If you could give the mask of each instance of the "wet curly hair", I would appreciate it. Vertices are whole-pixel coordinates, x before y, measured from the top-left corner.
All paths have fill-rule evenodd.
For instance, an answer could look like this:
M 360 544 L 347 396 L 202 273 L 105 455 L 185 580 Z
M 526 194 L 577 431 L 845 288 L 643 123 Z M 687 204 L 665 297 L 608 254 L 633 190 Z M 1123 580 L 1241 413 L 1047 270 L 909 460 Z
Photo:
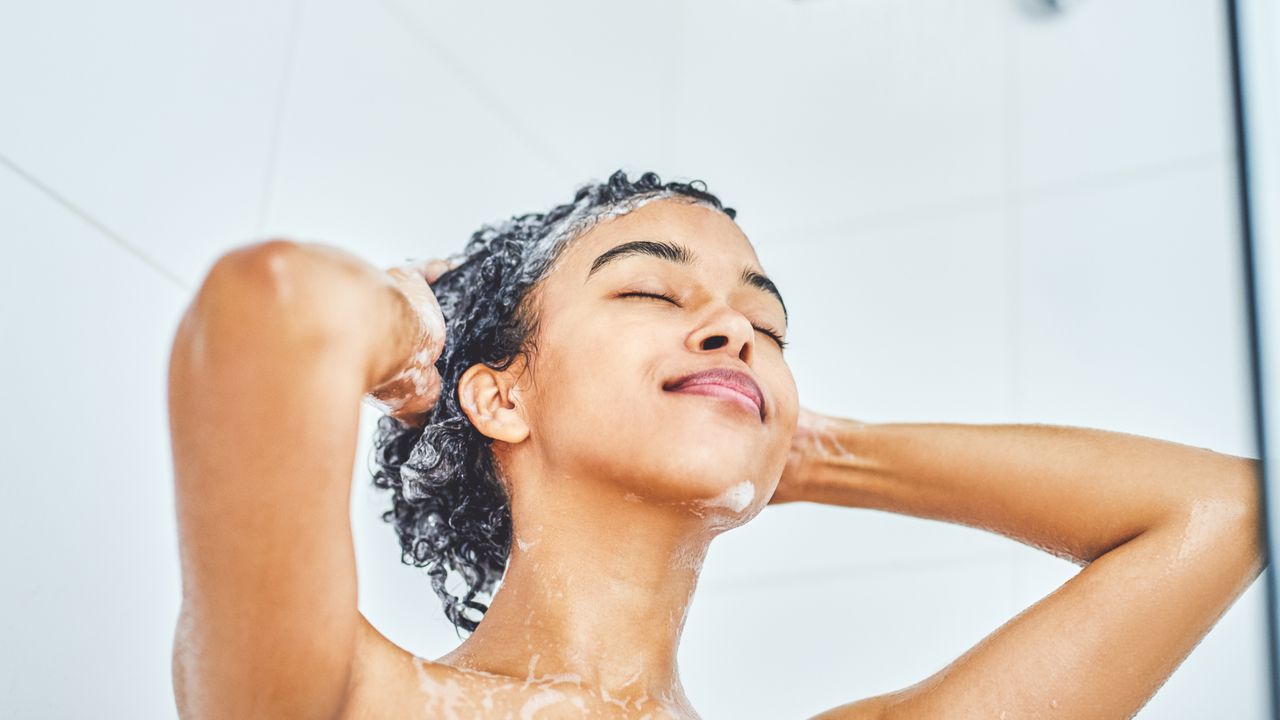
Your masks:
M 508 368 L 521 356 L 532 362 L 538 326 L 536 288 L 566 247 L 600 221 L 632 211 L 652 198 L 679 197 L 720 210 L 733 220 L 737 211 L 720 203 L 702 181 L 663 183 L 655 172 L 645 172 L 633 181 L 620 169 L 603 183 L 581 185 L 571 203 L 556 206 L 547 213 L 528 213 L 497 224 L 486 224 L 474 233 L 461 254 L 449 258 L 459 264 L 439 277 L 432 287 L 446 321 L 446 346 L 435 364 L 441 379 L 441 395 L 422 428 L 411 427 L 385 414 L 379 419 L 374 439 L 374 486 L 392 491 L 392 507 L 381 516 L 396 529 L 404 563 L 426 568 L 449 621 L 458 629 L 474 632 L 480 621 L 465 615 L 469 609 L 483 615 L 489 606 L 475 600 L 478 593 L 490 594 L 504 573 L 513 536 L 509 500 L 490 451 L 491 439 L 476 430 L 460 407 L 456 391 L 460 377 L 472 365 L 482 362 L 499 371 Z M 467 586 L 464 596 L 454 596 L 444 585 L 450 569 L 462 577 Z

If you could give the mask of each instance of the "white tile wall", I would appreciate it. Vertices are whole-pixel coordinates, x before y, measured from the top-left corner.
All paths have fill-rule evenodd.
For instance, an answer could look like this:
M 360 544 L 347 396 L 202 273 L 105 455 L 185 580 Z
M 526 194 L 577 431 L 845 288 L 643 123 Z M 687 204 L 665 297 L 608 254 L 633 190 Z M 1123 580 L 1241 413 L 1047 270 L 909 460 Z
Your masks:
M 1009 382 L 1011 348 L 1009 326 L 1014 304 L 1008 280 L 1010 274 L 1004 212 L 980 209 L 898 219 L 892 222 L 845 220 L 820 227 L 763 231 L 754 235 L 763 268 L 776 280 L 787 303 L 790 317 L 788 357 L 804 404 L 818 410 L 873 421 L 999 421 L 1014 411 Z
M 1253 457 L 1220 2 L 1081 1 L 1056 18 L 1029 18 L 1015 1 L 733 0 L 606 6 L 581 0 L 503 7 L 390 0 L 288 0 L 182 5 L 134 0 L 121 3 L 49 2 L 0 8 L 0 86 L 11 103 L 0 116 L 0 290 L 5 406 L 25 409 L 0 421 L 10 481 L 0 488 L 0 543 L 0 571 L 9 579 L 0 662 L 0 715 L 19 717 L 173 717 L 168 656 L 180 594 L 163 387 L 167 352 L 178 316 L 212 259 L 231 246 L 274 233 L 337 243 L 382 264 L 455 252 L 481 222 L 568 201 L 577 185 L 620 168 L 702 180 L 733 207 L 787 300 L 792 319 L 790 358 L 806 406 L 871 421 L 1050 422 L 1120 429 Z M 875 511 L 797 504 L 773 508 L 718 540 L 709 554 L 679 657 L 686 687 L 705 717 L 794 717 L 920 681 L 1079 570 L 1073 565 L 987 532 Z M 377 517 L 389 500 L 368 485 L 372 414 L 365 409 L 351 499 L 363 613 L 403 647 L 434 658 L 458 643 L 421 571 L 401 565 L 393 531 Z M 1266 717 L 1264 596 L 1255 582 L 1138 718 Z
M 1202 0 L 1169 3 L 1156 0 L 1112 0 L 1108 2 L 1076 2 L 1069 12 L 1036 21 L 1023 20 L 1010 25 L 1012 52 L 1008 69 L 1014 79 L 1008 98 L 1012 109 L 1011 130 L 1019 140 L 1016 147 L 1016 173 L 1026 188 L 1042 188 L 1094 184 L 1102 177 L 1170 166 L 1191 158 L 1218 157 L 1232 146 L 1225 3 Z
M 269 167 L 273 121 L 284 73 L 291 13 L 288 0 L 175 3 L 154 0 L 102 3 L 57 0 L 43 3 L 7 4 L 0 11 L 0 87 L 5 91 L 5 111 L 0 113 L 0 152 L 124 236 L 192 285 L 222 246 L 247 241 L 254 230 Z
M 1020 240 L 1020 296 L 1017 351 L 1023 419 L 1070 424 L 1102 423 L 1108 428 L 1151 435 L 1239 455 L 1257 456 L 1251 413 L 1246 324 L 1227 320 L 1246 316 L 1242 248 L 1235 232 L 1234 172 L 1227 157 L 1216 157 L 1202 165 L 1091 190 L 1045 195 L 1026 201 L 1017 212 Z
M 559 170 L 555 185 L 543 188 L 540 202 L 555 201 L 565 194 L 564 186 L 606 172 L 604 168 L 619 165 L 651 166 L 660 171 L 670 166 L 674 130 L 687 122 L 675 91 L 684 70 L 681 49 L 683 1 L 658 0 L 641 5 L 568 0 L 546 3 L 507 3 L 496 17 L 492 3 L 424 3 L 411 0 L 380 0 L 392 16 L 406 27 L 438 66 L 450 69 L 488 116 L 513 128 L 530 151 Z M 504 206 L 498 211 L 508 215 L 512 208 Z
M 291 80 L 284 104 L 276 169 L 265 232 L 331 241 L 360 251 L 387 264 L 409 257 L 430 257 L 459 251 L 477 225 L 518 208 L 539 207 L 554 199 L 543 186 L 557 175 L 549 160 L 520 136 L 521 117 L 501 118 L 488 111 L 448 67 L 441 66 L 413 25 L 388 11 L 386 4 L 331 0 L 313 0 L 303 6 Z M 572 185 L 565 176 L 557 185 Z
M 0 573 L 5 579 L 0 611 L 0 715 L 11 718 L 171 717 L 173 703 L 169 688 L 170 649 L 181 596 L 167 424 L 165 383 L 169 343 L 188 294 L 5 167 L 0 167 L 0 232 L 6 256 L 0 267 L 0 335 L 3 339 L 0 430 L 5 481 L 0 486 Z
M 915 0 L 909 9 L 891 0 L 794 2 L 721 0 L 686 4 L 682 50 L 684 68 L 677 76 L 681 107 L 676 138 L 677 170 L 702 176 L 742 211 L 741 224 L 749 232 L 781 227 L 794 231 L 817 224 L 843 225 L 853 218 L 895 216 L 907 219 L 917 213 L 990 200 L 1003 192 L 1005 113 L 1002 33 L 1010 7 L 1002 0 L 955 3 L 944 0 Z

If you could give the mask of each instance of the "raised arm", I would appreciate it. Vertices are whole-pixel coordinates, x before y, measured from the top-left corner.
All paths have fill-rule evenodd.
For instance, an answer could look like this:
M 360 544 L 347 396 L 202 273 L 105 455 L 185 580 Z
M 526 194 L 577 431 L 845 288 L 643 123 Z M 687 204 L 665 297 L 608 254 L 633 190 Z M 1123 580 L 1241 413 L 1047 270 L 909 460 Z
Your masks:
M 803 414 L 796 452 L 780 487 L 780 502 L 799 500 L 882 510 L 957 523 L 1000 533 L 1085 567 L 1054 592 L 1010 620 L 949 665 L 912 687 L 838 707 L 815 717 L 819 719 L 1038 718 L 1093 720 L 1131 718 L 1152 696 L 1265 566 L 1257 461 L 1165 441 L 1110 431 L 1044 425 L 871 424 Z
M 182 573 L 183 601 L 173 647 L 173 683 L 179 713 L 187 718 L 334 718 L 345 701 L 357 634 L 356 573 L 348 511 L 360 403 L 367 390 L 379 389 L 390 405 L 405 406 L 388 393 L 389 386 L 404 387 L 408 358 L 426 345 L 424 327 L 398 280 L 342 251 L 317 244 L 273 240 L 232 250 L 216 262 L 180 323 L 172 348 L 169 373 L 169 407 Z

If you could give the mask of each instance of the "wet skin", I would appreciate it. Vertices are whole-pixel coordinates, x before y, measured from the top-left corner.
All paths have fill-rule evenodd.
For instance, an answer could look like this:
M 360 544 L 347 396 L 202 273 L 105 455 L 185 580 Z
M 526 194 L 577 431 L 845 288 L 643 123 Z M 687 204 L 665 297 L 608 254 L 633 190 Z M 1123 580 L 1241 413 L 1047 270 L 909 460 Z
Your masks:
M 514 540 L 507 573 L 480 628 L 454 651 L 435 660 L 414 657 L 376 632 L 350 604 L 336 603 L 329 611 L 349 615 L 348 660 L 341 657 L 341 636 L 311 661 L 349 678 L 341 703 L 348 717 L 415 710 L 433 717 L 471 717 L 461 705 L 450 709 L 450 697 L 539 711 L 538 717 L 580 716 L 584 709 L 599 717 L 696 717 L 675 668 L 678 643 L 708 544 L 716 535 L 751 519 L 769 502 L 786 465 L 799 410 L 796 388 L 778 339 L 786 333 L 786 313 L 777 292 L 763 289 L 764 269 L 738 225 L 718 210 L 676 199 L 659 199 L 595 226 L 571 243 L 538 288 L 539 352 L 503 371 L 474 365 L 458 384 L 460 402 L 476 428 L 490 437 L 512 501 Z M 378 299 L 372 357 L 365 360 L 362 389 L 407 417 L 422 409 L 401 396 L 439 385 L 426 371 L 440 350 L 431 346 L 435 318 L 415 281 L 348 270 L 365 287 L 394 288 Z M 300 297 L 308 286 L 327 287 L 326 306 L 370 307 L 346 297 L 320 260 L 284 242 L 218 268 L 241 279 L 208 288 L 208 306 L 252 301 L 254 281 L 282 307 L 281 322 L 305 303 L 314 314 L 317 296 Z M 736 397 L 668 389 L 678 377 L 713 368 L 730 368 L 752 378 L 764 402 L 759 412 Z M 637 241 L 683 248 L 682 261 L 629 252 L 597 263 L 607 251 Z M 328 566 L 327 582 L 304 582 L 325 598 L 354 585 L 354 571 Z M 345 569 L 351 550 L 345 521 L 324 544 Z M 286 338 L 305 344 L 306 333 L 295 331 L 260 347 L 259 352 L 286 354 Z M 175 686 L 193 683 L 198 661 L 175 662 Z M 335 330 L 349 335 L 353 322 L 338 318 Z M 334 349 L 333 367 L 353 359 Z M 336 524 L 338 519 L 321 511 L 312 516 Z
M 675 651 L 707 544 L 715 535 L 754 516 L 766 502 L 806 501 L 908 514 L 989 530 L 1070 560 L 1084 568 L 1062 587 L 1007 622 L 942 670 L 911 687 L 831 709 L 817 718 L 1129 717 L 1147 701 L 1264 567 L 1256 460 L 1128 434 L 1059 426 L 866 423 L 801 411 L 781 349 L 757 326 L 784 324 L 781 302 L 756 286 L 743 286 L 741 270 L 757 260 L 733 223 L 713 210 L 661 201 L 602 225 L 548 277 L 542 355 L 505 373 L 475 367 L 458 390 L 472 423 L 492 438 L 510 484 L 516 535 L 509 574 L 480 629 L 455 651 L 433 661 L 415 657 L 376 632 L 358 611 L 348 511 L 359 404 L 371 389 L 407 415 L 421 409 L 395 400 L 395 388 L 431 388 L 429 374 L 408 372 L 406 360 L 432 352 L 421 314 L 400 279 L 332 248 L 276 240 L 231 252 L 216 264 L 179 327 L 170 364 L 170 410 L 184 595 L 174 646 L 174 692 L 183 717 L 693 717 L 675 666 Z M 665 381 L 713 363 L 750 372 L 766 399 L 763 419 L 732 399 L 668 392 Z M 638 235 L 684 241 L 699 259 L 687 264 L 630 256 L 588 272 L 599 254 Z M 676 302 L 622 292 L 671 292 Z

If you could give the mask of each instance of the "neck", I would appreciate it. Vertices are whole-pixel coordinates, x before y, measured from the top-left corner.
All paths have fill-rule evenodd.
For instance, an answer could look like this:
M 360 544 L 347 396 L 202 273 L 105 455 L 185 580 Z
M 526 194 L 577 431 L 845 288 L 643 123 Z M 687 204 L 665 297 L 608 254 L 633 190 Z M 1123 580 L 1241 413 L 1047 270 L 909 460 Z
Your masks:
M 599 693 L 603 699 L 625 704 L 689 707 L 677 671 L 677 651 L 686 616 L 710 540 L 728 525 L 715 523 L 713 514 L 696 505 L 647 502 L 614 487 L 575 482 L 560 474 L 555 487 L 541 491 L 537 483 L 526 483 L 512 496 L 513 540 L 508 566 L 501 585 L 477 630 L 458 648 L 438 661 L 459 667 L 534 680 L 555 678 L 580 684 Z

